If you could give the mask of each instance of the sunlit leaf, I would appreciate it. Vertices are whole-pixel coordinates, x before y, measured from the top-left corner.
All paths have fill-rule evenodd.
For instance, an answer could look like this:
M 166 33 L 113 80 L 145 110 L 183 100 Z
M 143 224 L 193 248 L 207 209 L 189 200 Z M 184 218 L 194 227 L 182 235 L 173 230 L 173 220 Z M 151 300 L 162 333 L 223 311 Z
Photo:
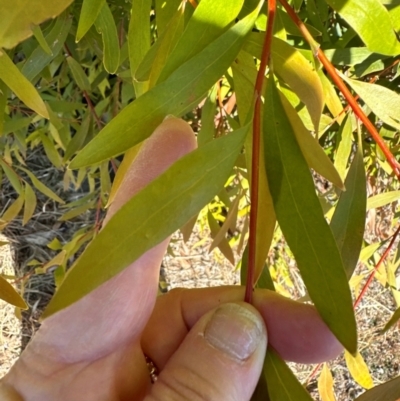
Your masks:
M 115 23 L 114 18 L 109 7 L 105 1 L 95 22 L 96 29 L 102 34 L 103 46 L 103 62 L 105 70 L 111 74 L 114 74 L 117 70 L 119 65 L 120 57 L 120 47 L 117 29 Z
M 368 210 L 381 207 L 386 205 L 390 203 L 397 202 L 400 198 L 400 191 L 391 191 L 389 192 L 385 192 L 368 198 L 367 203 L 367 210 Z
M 170 76 L 166 81 L 150 90 L 126 107 L 83 149 L 71 163 L 70 168 L 74 169 L 98 163 L 110 157 L 120 154 L 148 137 L 169 113 L 179 117 L 189 111 L 204 97 L 211 85 L 215 83 L 230 65 L 237 54 L 247 34 L 252 27 L 258 14 L 258 8 L 248 16 L 236 24 L 201 52 L 183 65 Z
M 82 4 L 76 36 L 76 42 L 79 42 L 95 22 L 106 0 L 84 0 Z
M 29 184 L 25 182 L 25 203 L 24 207 L 23 224 L 24 225 L 31 219 L 35 211 L 36 207 L 37 201 L 35 193 L 33 189 Z
M 370 51 L 381 54 L 394 56 L 400 54 L 400 43 L 397 38 L 388 11 L 379 0 L 326 0 L 329 5 L 356 31 Z
M 269 347 L 266 356 L 263 369 L 263 373 L 266 378 L 269 396 L 271 401 L 312 401 L 312 398 L 295 376 L 291 370 L 275 351 Z
M 244 141 L 248 126 L 212 142 L 183 157 L 126 203 L 111 219 L 68 272 L 65 280 L 46 310 L 46 317 L 76 301 L 121 271 L 145 252 L 166 238 L 199 212 L 221 189 L 229 175 Z M 115 232 L 120 233 L 116 237 Z
M 235 261 L 232 249 L 227 239 L 223 236 L 219 234 L 222 229 L 210 211 L 209 211 L 207 215 L 210 230 L 212 239 L 219 237 L 217 247 L 225 257 L 233 266 L 235 263 Z M 213 251 L 212 250 L 211 246 L 209 251 Z
M 156 18 L 158 35 L 162 35 L 167 28 L 168 24 L 182 2 L 181 0 L 156 0 L 155 4 Z
M 323 366 L 321 373 L 318 380 L 318 389 L 321 399 L 321 401 L 336 401 L 336 398 L 333 391 L 333 378 L 330 370 L 326 362 Z
M 351 277 L 357 265 L 363 241 L 366 216 L 366 201 L 367 197 L 366 186 L 366 177 L 363 160 L 362 151 L 359 147 L 353 160 L 345 181 L 346 191 L 342 193 L 340 197 L 330 224 L 333 233 L 342 258 L 343 263 L 348 279 Z
M 351 119 L 349 114 L 342 124 L 338 133 L 338 138 L 340 138 L 339 146 L 338 146 L 336 155 L 334 163 L 336 168 L 342 179 L 344 179 L 347 168 L 348 163 L 352 145 L 352 124 Z
M 22 209 L 24 202 L 24 194 L 21 194 L 7 209 L 1 217 L 1 221 L 2 220 L 6 222 L 9 222 L 18 216 L 18 215 Z
M 399 130 L 400 130 L 400 118 L 399 114 L 400 104 L 400 95 L 393 91 L 380 85 L 354 80 L 346 77 L 342 73 L 342 77 L 354 90 L 368 106 L 374 114 L 387 124 Z
M 20 100 L 42 117 L 49 118 L 45 104 L 34 86 L 29 81 L 20 71 L 5 52 L 0 52 L 0 79 L 4 81 L 7 86 L 13 91 Z M 4 16 L 3 14 L 1 20 L 3 20 Z
M 21 180 L 20 178 L 12 168 L 2 159 L 0 159 L 0 164 L 3 170 L 13 187 L 17 192 L 17 193 L 21 195 L 23 193 L 23 189 L 21 184 Z
M 375 387 L 369 390 L 356 399 L 355 401 L 398 401 L 400 397 L 400 377 L 396 377 L 396 378 Z
M 2 2 L 1 6 L 0 37 L 0 48 L 12 48 L 20 42 L 32 35 L 32 26 L 38 25 L 47 19 L 53 18 L 62 12 L 73 0 L 60 0 L 48 2 L 44 5 L 42 0 L 16 0 L 10 1 Z
M 353 378 L 358 384 L 366 389 L 371 389 L 374 385 L 373 381 L 367 366 L 363 358 L 359 352 L 353 357 L 349 352 L 345 351 L 345 356 L 346 364 Z
M 23 299 L 8 281 L 6 281 L 0 274 L 0 298 L 10 304 L 25 310 L 29 308 Z
M 343 113 L 343 105 L 339 98 L 339 97 L 333 85 L 330 81 L 325 75 L 322 70 L 318 70 L 317 72 L 321 82 L 323 88 L 325 103 L 332 115 L 340 125 L 345 117 L 345 113 Z
M 283 106 L 273 78 L 269 78 L 265 98 L 264 121 L 264 136 L 265 160 L 267 176 L 277 218 L 288 245 L 293 253 L 310 296 L 324 321 L 343 345 L 353 353 L 357 348 L 357 334 L 351 296 L 342 260 L 333 235 L 324 217 L 323 212 L 315 192 L 314 184 L 307 164 L 298 145 Z
M 63 264 L 65 261 L 67 252 L 64 250 L 63 250 L 60 252 L 42 267 L 42 268 L 46 273 L 47 271 L 47 270 L 56 267 L 54 266 L 59 266 Z
M 398 308 L 394 313 L 390 319 L 387 323 L 382 331 L 382 333 L 384 333 L 390 329 L 392 327 L 399 321 L 400 317 L 400 308 Z

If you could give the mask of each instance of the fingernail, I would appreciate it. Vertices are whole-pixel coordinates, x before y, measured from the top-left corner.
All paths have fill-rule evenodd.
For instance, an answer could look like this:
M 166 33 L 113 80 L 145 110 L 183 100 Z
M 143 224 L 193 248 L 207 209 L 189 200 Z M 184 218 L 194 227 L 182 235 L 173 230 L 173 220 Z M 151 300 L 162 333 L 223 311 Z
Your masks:
M 221 351 L 227 354 L 232 358 L 243 361 L 251 356 L 256 349 L 262 338 L 263 332 L 263 325 L 259 317 L 248 309 L 238 304 L 229 303 L 223 305 L 215 311 L 205 330 L 204 337 L 209 344 Z

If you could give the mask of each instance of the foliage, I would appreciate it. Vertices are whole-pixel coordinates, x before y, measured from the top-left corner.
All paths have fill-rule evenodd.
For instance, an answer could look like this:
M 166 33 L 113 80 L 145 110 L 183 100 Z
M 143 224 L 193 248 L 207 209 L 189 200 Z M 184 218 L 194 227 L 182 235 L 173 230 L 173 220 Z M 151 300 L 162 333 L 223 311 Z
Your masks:
M 69 242 L 48 244 L 59 253 L 45 265 L 38 263 L 32 274 L 46 271 L 49 266 L 58 266 L 55 275 L 59 289 L 44 315 L 49 316 L 85 295 L 179 228 L 187 239 L 197 219 L 209 226 L 215 247 L 233 264 L 245 247 L 249 229 L 250 189 L 253 185 L 255 155 L 260 151 L 256 254 L 255 271 L 243 256 L 242 268 L 261 280 L 256 284 L 287 293 L 291 278 L 282 255 L 265 268 L 269 248 L 285 239 L 297 263 L 308 294 L 324 320 L 346 349 L 346 360 L 354 378 L 371 388 L 368 369 L 357 349 L 357 335 L 351 295 L 359 296 L 359 288 L 354 284 L 370 273 L 356 269 L 358 261 L 372 269 L 375 251 L 385 243 L 369 244 L 363 240 L 366 211 L 396 202 L 400 194 L 394 175 L 399 176 L 398 164 L 400 116 L 399 105 L 400 4 L 396 1 L 367 0 L 291 0 L 297 16 L 293 17 L 285 1 L 277 9 L 272 39 L 267 32 L 273 24 L 263 0 L 231 0 L 228 8 L 223 0 L 184 1 L 178 0 L 105 0 L 61 1 L 45 12 L 37 0 L 29 2 L 29 12 L 22 13 L 25 3 L 16 1 L 0 20 L 0 176 L 14 192 L 12 201 L 0 217 L 0 229 L 4 229 L 21 214 L 26 225 L 35 213 L 39 192 L 65 208 L 61 221 L 69 221 L 90 210 L 97 211 L 96 225 L 80 229 Z M 112 201 L 128 165 L 133 161 L 140 145 L 170 113 L 188 120 L 197 134 L 199 149 L 182 159 L 130 201 L 98 235 L 101 213 Z M 311 399 L 278 356 L 271 349 L 263 375 L 271 399 Z M 55 169 L 63 174 L 62 187 L 48 188 L 25 163 L 29 152 L 41 150 Z M 400 396 L 396 380 L 367 391 L 359 400 L 395 400 Z M 260 64 L 269 60 L 261 110 L 254 106 L 254 96 Z M 0 297 L 22 309 L 26 305 L 4 276 L 0 278 Z M 399 264 L 397 255 L 387 263 L 388 274 L 381 284 L 390 286 L 399 308 L 400 294 L 394 278 Z M 370 179 L 390 179 L 389 191 L 366 198 L 366 184 Z M 322 399 L 333 400 L 330 369 L 325 365 L 318 384 Z M 340 76 L 361 99 L 361 109 L 353 113 L 346 104 L 349 99 Z M 251 122 L 259 120 L 262 132 L 261 149 L 252 146 Z M 121 245 L 114 232 L 125 232 L 142 239 Z M 357 121 L 365 113 L 379 131 L 379 137 Z M 86 188 L 80 199 L 65 203 L 66 191 Z M 95 237 L 66 276 L 67 270 L 86 243 Z M 271 40 L 271 57 L 266 61 L 264 56 L 266 38 Z M 319 189 L 321 179 L 333 184 L 327 192 Z M 400 315 L 397 310 L 385 329 L 395 324 Z M 117 246 L 124 246 L 124 252 L 116 251 Z M 370 142 L 370 134 L 380 143 Z

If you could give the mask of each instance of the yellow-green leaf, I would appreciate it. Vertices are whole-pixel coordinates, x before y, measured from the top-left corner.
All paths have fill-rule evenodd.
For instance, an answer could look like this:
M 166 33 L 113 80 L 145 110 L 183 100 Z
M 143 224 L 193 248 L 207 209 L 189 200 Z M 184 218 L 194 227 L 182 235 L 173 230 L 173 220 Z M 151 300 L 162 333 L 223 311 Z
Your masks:
M 398 401 L 400 398 L 400 376 L 387 382 L 380 385 L 376 386 L 370 390 L 369 390 L 356 399 L 355 401 Z
M 0 274 L 0 298 L 8 303 L 25 310 L 29 308 L 23 299 L 8 281 L 6 281 Z
M 32 217 L 35 211 L 37 202 L 36 196 L 34 191 L 32 187 L 26 182 L 25 183 L 25 202 L 23 220 L 23 225 L 25 225 Z
M 72 0 L 65 0 L 49 1 L 44 4 L 42 0 L 15 0 L 13 1 L 2 1 L 1 6 L 0 33 L 0 48 L 11 48 L 17 45 L 18 43 L 32 35 L 32 26 L 38 25 L 47 19 L 53 18 L 61 13 L 68 5 L 72 3 Z
M 0 50 L 0 79 L 4 81 L 5 83 L 25 105 L 33 110 L 42 117 L 49 118 L 48 112 L 44 103 L 41 97 L 34 86 L 32 84 L 21 72 L 5 52 Z M 2 15 L 1 21 L 4 17 L 4 13 Z
M 345 351 L 345 356 L 346 364 L 354 380 L 361 386 L 366 389 L 371 389 L 374 385 L 372 378 L 369 372 L 368 367 L 365 362 L 363 358 L 358 351 L 354 357 L 349 352 Z
M 17 193 L 21 195 L 23 193 L 23 189 L 22 187 L 20 178 L 12 168 L 2 159 L 0 159 L 0 164 L 5 174 L 15 190 L 17 191 Z
M 41 29 L 40 26 L 33 26 L 32 29 L 33 34 L 38 42 L 39 44 L 46 53 L 50 55 L 52 54 L 52 51 L 49 46 L 45 38 L 44 37 Z
M 321 401 L 336 401 L 336 398 L 333 391 L 333 384 L 334 384 L 332 375 L 330 370 L 327 364 L 325 362 L 318 380 L 318 389 L 321 399 Z
M 15 218 L 18 215 L 22 208 L 24 203 L 24 194 L 21 194 L 7 209 L 1 217 L 1 221 L 2 220 L 6 222 L 9 222 Z
M 60 252 L 53 258 L 43 266 L 42 267 L 42 268 L 46 273 L 48 269 L 53 268 L 56 266 L 58 266 L 62 265 L 65 261 L 67 253 L 67 251 L 65 250 L 63 250 Z
M 382 333 L 384 333 L 390 329 L 392 327 L 399 321 L 400 317 L 400 308 L 398 308 L 394 313 L 390 319 L 387 323 L 382 331 Z
M 76 42 L 79 42 L 82 38 L 89 30 L 96 20 L 101 10 L 101 9 L 105 2 L 105 0 L 84 0 L 82 4 L 76 36 Z
M 105 70 L 111 74 L 115 74 L 118 68 L 120 59 L 120 48 L 118 34 L 113 15 L 109 7 L 105 1 L 95 22 L 96 29 L 102 34 L 103 46 L 103 62 Z
M 334 164 L 341 178 L 344 179 L 346 174 L 347 167 L 352 145 L 352 124 L 351 120 L 350 115 L 347 115 L 345 119 L 342 123 L 339 132 L 337 136 L 340 140 L 335 159 Z
M 145 252 L 166 238 L 199 212 L 221 189 L 230 174 L 243 143 L 248 126 L 211 142 L 181 158 L 165 172 L 149 184 L 130 200 L 114 215 L 68 272 L 66 278 L 46 310 L 44 316 L 48 316 L 78 300 L 120 272 Z
M 386 205 L 390 203 L 397 202 L 400 198 L 400 191 L 391 191 L 389 192 L 385 192 L 368 198 L 367 203 L 367 210 L 368 210 L 381 207 Z

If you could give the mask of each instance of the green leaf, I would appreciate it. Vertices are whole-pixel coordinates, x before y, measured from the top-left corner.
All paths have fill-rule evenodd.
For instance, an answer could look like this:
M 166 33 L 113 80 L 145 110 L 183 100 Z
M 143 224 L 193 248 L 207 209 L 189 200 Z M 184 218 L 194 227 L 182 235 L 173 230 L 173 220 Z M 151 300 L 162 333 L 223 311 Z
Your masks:
M 82 122 L 79 128 L 68 144 L 63 160 L 68 161 L 77 151 L 81 149 L 86 139 L 89 129 L 91 122 L 91 115 L 88 111 L 85 117 L 84 117 Z
M 88 31 L 95 22 L 106 0 L 84 0 L 82 4 L 76 36 L 76 42 L 79 42 L 82 38 Z
M 356 31 L 370 51 L 385 55 L 394 56 L 400 54 L 400 44 L 396 36 L 388 11 L 379 0 L 326 0 L 329 5 Z
M 0 274 L 0 298 L 10 304 L 25 310 L 29 308 L 23 299 L 8 281 L 6 281 Z
M 191 110 L 204 97 L 211 85 L 215 83 L 231 64 L 240 49 L 247 34 L 253 26 L 259 11 L 259 7 L 227 31 L 205 49 L 182 66 L 176 71 L 164 82 L 151 89 L 126 107 L 83 149 L 71 163 L 70 168 L 75 169 L 95 164 L 121 153 L 147 138 L 168 114 L 180 116 Z
M 105 2 L 95 22 L 95 26 L 98 32 L 101 33 L 103 42 L 103 61 L 104 67 L 107 72 L 111 74 L 115 74 L 118 68 L 120 59 L 120 48 L 118 34 L 114 18 L 108 5 Z
M 276 352 L 270 347 L 268 347 L 263 369 L 263 373 L 266 378 L 269 396 L 271 401 L 312 401 L 312 398 L 295 376 L 291 370 Z
M 288 245 L 293 253 L 310 296 L 322 318 L 344 347 L 354 354 L 357 348 L 357 334 L 351 296 L 342 260 L 333 235 L 324 217 L 323 212 L 315 192 L 314 184 L 309 169 L 294 135 L 272 76 L 268 82 L 265 98 L 264 121 L 264 142 L 265 162 L 268 180 L 277 218 Z
M 18 216 L 23 206 L 24 202 L 24 194 L 21 194 L 8 208 L 1 217 L 0 221 L 1 220 L 8 223 L 9 222 Z
M 40 26 L 33 26 L 32 29 L 33 34 L 41 47 L 45 52 L 46 53 L 50 55 L 52 54 L 52 51 L 49 46 L 45 38 L 44 37 L 41 29 Z
M 31 186 L 27 183 L 25 181 L 25 203 L 24 207 L 23 224 L 24 225 L 31 219 L 35 211 L 37 202 L 36 196 L 34 191 Z
M 202 51 L 222 34 L 234 20 L 238 15 L 243 5 L 243 0 L 230 0 L 228 8 L 225 0 L 202 0 L 196 8 L 177 44 L 171 53 L 158 81 L 163 82 L 167 78 L 184 63 L 189 60 Z M 221 46 L 220 50 L 224 49 Z
M 345 119 L 341 125 L 340 130 L 337 137 L 340 138 L 339 146 L 338 146 L 334 164 L 341 177 L 344 179 L 346 173 L 349 157 L 351 153 L 352 141 L 352 124 L 351 120 L 350 115 L 347 115 Z
M 22 167 L 18 167 L 22 170 L 28 175 L 31 180 L 34 187 L 39 191 L 48 197 L 52 199 L 61 204 L 62 204 L 66 203 L 60 198 L 51 190 L 47 187 L 40 181 L 37 179 L 35 175 L 28 170 Z
M 55 143 L 51 140 L 49 138 L 45 133 L 40 131 L 39 134 L 47 157 L 56 168 L 60 168 L 62 165 L 62 161 L 61 157 L 56 148 L 56 147 Z
M 386 332 L 398 322 L 400 318 L 400 308 L 398 308 L 394 313 L 383 329 L 381 334 L 385 333 Z
M 96 206 L 96 202 L 97 201 L 93 200 L 90 202 L 88 202 L 81 205 L 68 211 L 61 216 L 58 220 L 61 221 L 67 221 L 72 219 L 78 216 L 82 216 L 84 213 L 90 209 L 92 209 Z
M 324 53 L 328 59 L 335 65 L 340 65 L 353 66 L 361 63 L 369 58 L 373 53 L 365 47 L 345 47 L 347 48 L 331 49 L 324 49 Z
M 400 131 L 400 118 L 399 114 L 400 104 L 400 95 L 393 91 L 380 85 L 354 80 L 347 77 L 341 73 L 341 77 L 346 81 L 368 106 L 376 116 L 380 118 L 384 122 Z
M 67 58 L 67 62 L 70 69 L 75 82 L 82 91 L 85 91 L 90 92 L 91 89 L 89 80 L 84 71 L 80 63 L 77 62 L 73 57 L 69 56 Z
M 331 161 L 317 141 L 305 127 L 297 112 L 284 95 L 280 93 L 281 101 L 287 117 L 290 123 L 298 144 L 309 167 L 314 169 L 318 173 L 334 184 L 337 188 L 344 190 L 345 186 L 338 172 Z
M 345 181 L 346 191 L 342 193 L 332 218 L 330 226 L 337 243 L 348 279 L 350 279 L 357 265 L 363 241 L 366 216 L 366 202 L 367 197 L 366 186 L 366 178 L 362 154 L 362 150 L 358 148 L 353 160 Z
M 380 385 L 376 386 L 370 390 L 369 390 L 356 399 L 355 401 L 397 401 L 400 397 L 400 377 L 396 377 L 396 378 L 389 381 Z
M 373 381 L 367 366 L 363 358 L 359 352 L 354 356 L 345 351 L 345 358 L 346 364 L 352 377 L 359 385 L 366 389 L 371 389 L 374 385 Z
M 48 113 L 45 105 L 41 97 L 34 86 L 29 81 L 20 71 L 5 52 L 0 52 L 0 78 L 16 95 L 20 100 L 42 117 L 49 118 Z
M 47 19 L 53 18 L 61 13 L 68 5 L 72 3 L 72 0 L 60 0 L 48 2 L 44 5 L 42 0 L 17 0 L 2 2 L 1 6 L 0 35 L 0 48 L 12 48 L 25 39 L 32 35 L 32 26 L 38 25 Z
M 22 66 L 21 72 L 31 83 L 37 75 L 47 66 L 50 64 L 59 53 L 63 46 L 70 30 L 72 22 L 72 20 L 67 13 L 64 13 L 59 16 L 50 32 L 46 35 L 45 39 L 51 50 L 51 55 L 47 54 L 40 45 L 35 49 Z
M 230 174 L 239 152 L 242 147 L 248 127 L 246 126 L 239 130 L 231 133 L 200 148 L 183 157 L 126 203 L 111 219 L 95 238 L 68 273 L 65 280 L 46 310 L 44 316 L 48 316 L 78 300 L 120 272 L 144 253 L 166 238 L 199 212 L 221 189 Z M 116 231 L 121 234 L 116 236 Z
M 400 191 L 389 191 L 391 192 L 387 192 L 376 195 L 369 198 L 368 197 L 367 204 L 367 210 L 368 210 L 381 207 L 386 205 L 390 203 L 397 202 L 400 198 Z
M 200 147 L 209 142 L 213 140 L 216 131 L 215 126 L 216 103 L 217 87 L 215 84 L 210 91 L 203 106 L 201 114 L 201 126 L 200 130 L 197 135 L 197 140 L 199 148 Z
M 181 0 L 156 0 L 155 3 L 156 19 L 158 35 L 162 35 L 166 29 L 173 16 L 182 2 Z
M 11 184 L 16 191 L 20 196 L 23 192 L 23 188 L 22 187 L 20 178 L 12 168 L 2 159 L 0 159 L 0 164 L 3 170 Z
M 207 218 L 211 234 L 211 238 L 212 237 L 214 241 L 217 237 L 217 244 L 213 247 L 211 244 L 209 251 L 210 252 L 217 246 L 218 248 L 228 261 L 233 265 L 235 265 L 235 261 L 232 249 L 227 239 L 220 233 L 224 231 L 223 230 L 215 219 L 210 211 L 208 211 Z

